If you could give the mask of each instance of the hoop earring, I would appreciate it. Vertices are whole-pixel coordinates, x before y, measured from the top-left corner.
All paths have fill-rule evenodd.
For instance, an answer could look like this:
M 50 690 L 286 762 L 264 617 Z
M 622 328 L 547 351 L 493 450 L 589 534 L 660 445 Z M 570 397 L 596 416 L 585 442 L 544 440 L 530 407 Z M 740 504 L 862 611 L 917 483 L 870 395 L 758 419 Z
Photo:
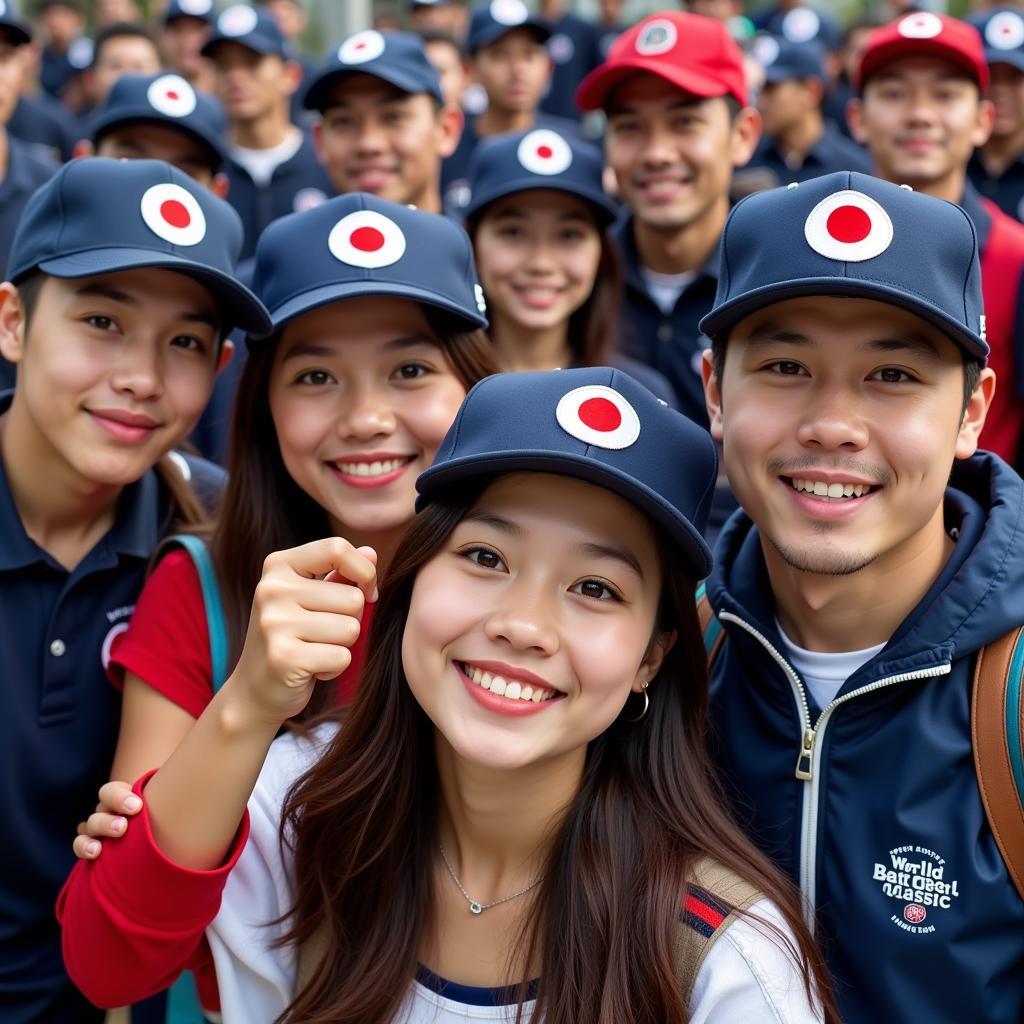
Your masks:
M 644 705 L 640 714 L 634 718 L 627 718 L 622 720 L 631 723 L 637 723 L 644 719 L 649 709 L 650 703 L 650 699 L 648 693 L 648 683 L 641 681 L 642 692 L 644 700 Z

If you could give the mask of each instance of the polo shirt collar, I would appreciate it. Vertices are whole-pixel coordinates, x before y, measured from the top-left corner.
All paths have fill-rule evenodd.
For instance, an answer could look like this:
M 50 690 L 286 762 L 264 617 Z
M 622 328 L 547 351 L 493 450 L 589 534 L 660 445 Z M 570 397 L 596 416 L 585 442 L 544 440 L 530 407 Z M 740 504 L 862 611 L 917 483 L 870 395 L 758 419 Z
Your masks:
M 626 213 L 611 227 L 610 232 L 618 247 L 623 258 L 624 278 L 627 286 L 646 295 L 648 291 L 640 272 L 641 262 L 634 238 L 634 216 L 630 213 Z M 714 248 L 708 258 L 696 273 L 695 280 L 702 278 L 709 278 L 717 282 L 719 274 L 720 241 Z
M 145 560 L 149 558 L 169 523 L 171 509 L 154 470 L 148 470 L 139 481 L 125 487 L 119 499 L 114 524 L 110 530 L 97 544 L 96 549 L 103 548 L 112 555 L 120 555 Z M 8 571 L 53 561 L 45 551 L 27 535 L 12 497 L 4 462 L 0 457 L 0 571 Z M 0 415 L 9 409 L 14 391 L 0 392 Z M 116 558 L 109 558 L 110 564 L 115 564 Z

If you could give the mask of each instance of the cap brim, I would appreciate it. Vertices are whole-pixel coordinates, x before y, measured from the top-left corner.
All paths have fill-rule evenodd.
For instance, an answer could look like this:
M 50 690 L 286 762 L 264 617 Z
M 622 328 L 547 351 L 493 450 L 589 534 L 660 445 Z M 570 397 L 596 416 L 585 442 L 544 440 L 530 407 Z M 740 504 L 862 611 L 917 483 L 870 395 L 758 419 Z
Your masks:
M 518 30 L 525 30 L 533 33 L 539 42 L 544 44 L 551 38 L 552 32 L 546 25 L 533 19 L 528 20 L 512 25 L 492 25 L 481 31 L 467 43 L 467 51 L 471 56 L 483 47 L 490 45 L 510 32 Z
M 398 283 L 368 278 L 363 281 L 326 285 L 311 289 L 293 297 L 270 311 L 273 332 L 279 330 L 284 324 L 298 316 L 334 302 L 366 296 L 387 296 L 410 299 L 433 307 L 451 315 L 468 331 L 486 327 L 488 322 L 484 315 L 461 306 L 446 296 L 428 289 L 418 288 Z
M 323 112 L 327 107 L 327 101 L 335 86 L 344 78 L 360 74 L 379 79 L 410 95 L 426 94 L 443 103 L 441 92 L 424 88 L 423 82 L 397 68 L 380 69 L 369 65 L 365 66 L 356 65 L 331 71 L 312 81 L 303 98 L 303 108 Z
M 604 227 L 616 220 L 619 214 L 619 209 L 605 193 L 583 188 L 566 182 L 555 177 L 550 181 L 546 181 L 534 175 L 527 178 L 504 181 L 497 187 L 487 192 L 473 195 L 470 203 L 463 213 L 463 217 L 468 219 L 490 204 L 507 196 L 529 191 L 551 190 L 575 196 L 589 204 L 593 209 L 601 226 Z
M 1024 52 L 1017 50 L 1008 51 L 991 48 L 986 48 L 985 53 L 985 58 L 987 63 L 990 67 L 997 64 L 1006 64 L 1024 72 Z
M 963 52 L 939 40 L 933 39 L 911 39 L 902 37 L 881 44 L 874 49 L 865 54 L 857 70 L 855 88 L 858 93 L 862 92 L 867 81 L 885 65 L 902 57 L 916 54 L 931 55 L 955 65 L 966 73 L 969 78 L 977 83 L 982 92 L 987 91 L 988 83 L 987 66 L 981 68 Z
M 284 57 L 281 45 L 257 36 L 243 36 L 235 37 L 231 36 L 215 35 L 202 46 L 199 52 L 202 56 L 211 58 L 218 46 L 228 43 L 235 43 L 255 53 L 262 55 L 268 55 L 272 54 Z
M 792 68 L 769 66 L 765 71 L 765 79 L 767 83 L 775 84 L 786 81 L 805 81 L 811 79 L 824 82 L 824 74 L 818 71 L 800 70 Z
M 631 477 L 604 463 L 597 463 L 591 458 L 547 451 L 526 451 L 495 452 L 485 456 L 468 456 L 426 469 L 417 479 L 418 496 L 416 503 L 417 513 L 441 492 L 454 485 L 476 477 L 524 471 L 544 472 L 577 478 L 613 491 L 643 510 L 675 540 L 688 559 L 697 580 L 707 577 L 713 563 L 710 547 L 694 526 L 652 490 Z
M 699 330 L 710 338 L 720 336 L 731 330 L 740 320 L 762 308 L 793 298 L 810 296 L 860 298 L 872 299 L 896 306 L 914 314 L 931 323 L 967 352 L 983 360 L 988 358 L 989 348 L 979 337 L 966 330 L 963 326 L 936 306 L 917 298 L 911 293 L 897 286 L 874 281 L 861 281 L 847 278 L 817 277 L 771 284 L 744 293 L 714 309 L 700 321 Z
M 577 90 L 576 103 L 580 110 L 585 112 L 602 109 L 610 92 L 625 80 L 639 73 L 647 73 L 666 80 L 684 91 L 703 98 L 710 98 L 732 94 L 719 80 L 707 78 L 688 69 L 638 56 L 617 61 L 614 65 L 599 67 L 585 77 Z
M 218 167 L 225 162 L 226 154 L 222 151 L 220 139 L 203 134 L 179 119 L 161 116 L 153 111 L 141 112 L 128 112 L 99 119 L 93 127 L 93 141 L 97 146 L 105 134 L 117 128 L 137 124 L 149 124 L 177 131 L 189 137 L 202 147 L 210 158 L 213 166 Z
M 270 333 L 271 323 L 262 305 L 252 292 L 232 277 L 213 268 L 199 265 L 182 257 L 152 250 L 128 248 L 108 248 L 70 254 L 43 261 L 36 266 L 45 273 L 58 278 L 78 278 L 133 269 L 154 268 L 176 271 L 196 280 L 209 289 L 232 322 L 225 327 L 236 327 L 257 335 Z

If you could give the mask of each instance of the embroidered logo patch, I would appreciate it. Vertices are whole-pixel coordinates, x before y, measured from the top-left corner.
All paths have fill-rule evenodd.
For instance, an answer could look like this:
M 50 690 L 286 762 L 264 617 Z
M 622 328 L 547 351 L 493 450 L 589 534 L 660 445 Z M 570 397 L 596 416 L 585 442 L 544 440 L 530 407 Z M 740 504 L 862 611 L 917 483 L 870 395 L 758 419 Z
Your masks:
M 805 221 L 805 238 L 812 249 L 829 259 L 846 262 L 861 262 L 878 256 L 888 248 L 893 239 L 893 225 L 887 213 L 878 202 L 864 194 L 853 190 L 844 190 L 827 197 L 816 205 Z
M 874 863 L 872 880 L 880 884 L 882 893 L 897 905 L 889 917 L 893 925 L 910 934 L 930 934 L 935 932 L 943 911 L 949 910 L 960 895 L 958 881 L 948 877 L 948 866 L 945 859 L 934 851 L 919 845 L 907 845 L 890 849 L 886 861 Z
M 194 89 L 186 80 L 176 75 L 164 75 L 154 80 L 147 89 L 147 100 L 154 109 L 167 116 L 177 118 L 186 117 L 194 111 L 197 105 L 197 99 Z
M 556 132 L 546 129 L 538 129 L 527 134 L 521 141 L 517 149 L 517 157 L 521 165 L 532 173 L 542 175 L 556 175 L 562 173 L 572 165 L 572 152 L 567 142 Z
M 634 409 L 626 399 L 612 388 L 596 385 L 588 385 L 569 392 L 560 399 L 556 408 L 556 419 L 562 429 L 575 438 L 587 444 L 611 450 L 621 450 L 629 447 L 636 442 L 640 433 L 640 421 Z
M 821 28 L 821 21 L 819 15 L 813 10 L 803 7 L 798 7 L 788 13 L 783 19 L 781 29 L 783 36 L 792 43 L 803 43 L 811 41 L 817 37 Z
M 339 48 L 337 56 L 340 62 L 347 65 L 357 65 L 377 59 L 382 55 L 386 47 L 385 37 L 379 32 L 375 30 L 368 30 L 355 34 L 344 41 Z
M 364 210 L 352 213 L 341 219 L 330 232 L 327 245 L 335 258 L 348 265 L 369 269 L 376 269 L 392 265 L 402 258 L 406 249 L 406 239 L 400 228 L 390 219 L 374 211 Z
M 256 11 L 251 5 L 237 4 L 224 10 L 218 18 L 217 27 L 220 33 L 226 36 L 237 37 L 246 35 L 255 30 L 258 24 L 258 16 Z
M 142 196 L 140 210 L 144 221 L 151 231 L 163 240 L 179 246 L 193 246 L 202 241 L 206 233 L 205 215 L 197 199 L 183 187 L 171 182 L 151 186 Z
M 637 53 L 646 56 L 651 56 L 663 54 L 671 50 L 676 44 L 678 36 L 676 26 L 672 21 L 665 19 L 657 19 L 647 24 L 638 35 L 635 46 Z
M 522 24 L 529 16 L 529 12 L 523 0 L 493 0 L 489 9 L 492 19 L 500 24 L 511 26 Z
M 931 12 L 918 12 L 906 16 L 898 23 L 897 30 L 903 37 L 911 39 L 922 39 L 933 38 L 941 34 L 943 27 L 941 19 Z
M 1012 11 L 1002 11 L 995 14 L 986 25 L 985 38 L 989 46 L 1001 50 L 1012 50 L 1020 48 L 1024 43 L 1024 18 Z

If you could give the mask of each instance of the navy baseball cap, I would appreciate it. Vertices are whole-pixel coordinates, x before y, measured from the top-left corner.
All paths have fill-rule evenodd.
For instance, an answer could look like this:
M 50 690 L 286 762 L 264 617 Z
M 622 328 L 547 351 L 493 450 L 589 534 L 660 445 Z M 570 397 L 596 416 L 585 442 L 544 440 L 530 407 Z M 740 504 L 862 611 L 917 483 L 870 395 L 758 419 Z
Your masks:
M 147 123 L 170 127 L 192 138 L 207 152 L 213 167 L 220 167 L 225 157 L 222 140 L 226 130 L 226 122 L 222 107 L 211 97 L 195 90 L 186 80 L 175 74 L 162 74 L 154 76 L 126 75 L 117 80 L 97 114 L 93 127 L 93 141 L 98 144 L 110 130 L 130 124 Z
M 797 296 L 865 297 L 898 306 L 935 325 L 968 353 L 984 360 L 990 351 L 985 336 L 977 237 L 971 220 L 960 206 L 862 173 L 844 171 L 752 195 L 739 202 L 730 213 L 723 233 L 718 288 L 713 309 L 700 321 L 700 330 L 710 338 L 726 335 L 739 320 L 763 307 Z
M 254 289 L 269 309 L 274 331 L 295 317 L 332 302 L 371 295 L 402 297 L 429 305 L 450 315 L 464 331 L 487 326 L 482 289 L 478 283 L 470 240 L 463 230 L 445 217 L 390 202 L 365 193 L 350 193 L 327 201 L 309 210 L 283 217 L 270 224 L 257 242 Z
M 825 83 L 825 51 L 814 43 L 795 44 L 783 38 L 769 35 L 760 35 L 753 40 L 750 50 L 753 56 L 763 68 L 766 82 L 775 83 L 786 81 L 814 79 Z
M 12 0 L 0 0 L 0 31 L 5 32 L 13 43 L 20 45 L 30 42 L 32 38 L 32 31 L 30 26 L 19 17 L 18 12 Z
M 466 43 L 467 51 L 470 55 L 474 54 L 480 49 L 493 43 L 510 31 L 521 28 L 527 29 L 542 43 L 546 43 L 552 33 L 545 21 L 531 14 L 524 0 L 490 0 L 490 2 L 472 8 Z
M 1003 63 L 1024 71 L 1024 17 L 1019 9 L 1011 8 L 1003 8 L 968 17 L 967 21 L 976 28 L 982 37 L 985 58 L 988 65 Z
M 417 481 L 419 512 L 451 486 L 476 477 L 535 470 L 580 479 L 615 492 L 648 514 L 677 544 L 695 578 L 705 578 L 712 566 L 711 551 L 702 536 L 714 492 L 718 463 L 715 443 L 703 428 L 659 400 L 627 373 L 607 367 L 497 374 L 480 381 L 469 391 L 433 462 Z
M 212 23 L 216 12 L 213 0 L 170 0 L 164 13 L 163 22 L 165 26 L 178 18 L 189 17 L 199 19 L 208 24 Z
M 265 55 L 276 55 L 289 60 L 290 52 L 286 39 L 274 18 L 262 9 L 247 4 L 239 3 L 226 8 L 217 17 L 211 34 L 201 49 L 202 56 L 212 57 L 217 47 L 223 42 L 235 42 L 254 52 Z
M 365 74 L 381 79 L 409 94 L 424 93 L 443 103 L 440 79 L 436 69 L 426 56 L 422 40 L 418 35 L 403 32 L 383 33 L 373 30 L 366 30 L 350 36 L 331 54 L 322 68 L 315 74 L 307 87 L 303 102 L 306 108 L 321 111 L 325 109 L 336 84 L 345 77 L 355 74 Z
M 7 272 L 14 283 L 34 269 L 58 278 L 77 278 L 148 267 L 178 271 L 201 282 L 218 299 L 228 327 L 240 327 L 251 332 L 264 332 L 270 327 L 266 311 L 256 297 L 236 280 L 234 272 L 244 233 L 236 211 L 176 168 L 162 161 L 92 158 L 70 161 L 33 194 L 26 205 L 14 237 Z
M 500 135 L 482 141 L 474 152 L 469 174 L 470 199 L 464 214 L 469 218 L 491 203 L 506 196 L 530 190 L 550 189 L 571 194 L 583 199 L 593 209 L 599 223 L 604 227 L 617 217 L 617 208 L 604 191 L 602 182 L 603 162 L 601 153 L 591 145 L 562 135 L 552 129 L 536 129 L 523 133 Z

